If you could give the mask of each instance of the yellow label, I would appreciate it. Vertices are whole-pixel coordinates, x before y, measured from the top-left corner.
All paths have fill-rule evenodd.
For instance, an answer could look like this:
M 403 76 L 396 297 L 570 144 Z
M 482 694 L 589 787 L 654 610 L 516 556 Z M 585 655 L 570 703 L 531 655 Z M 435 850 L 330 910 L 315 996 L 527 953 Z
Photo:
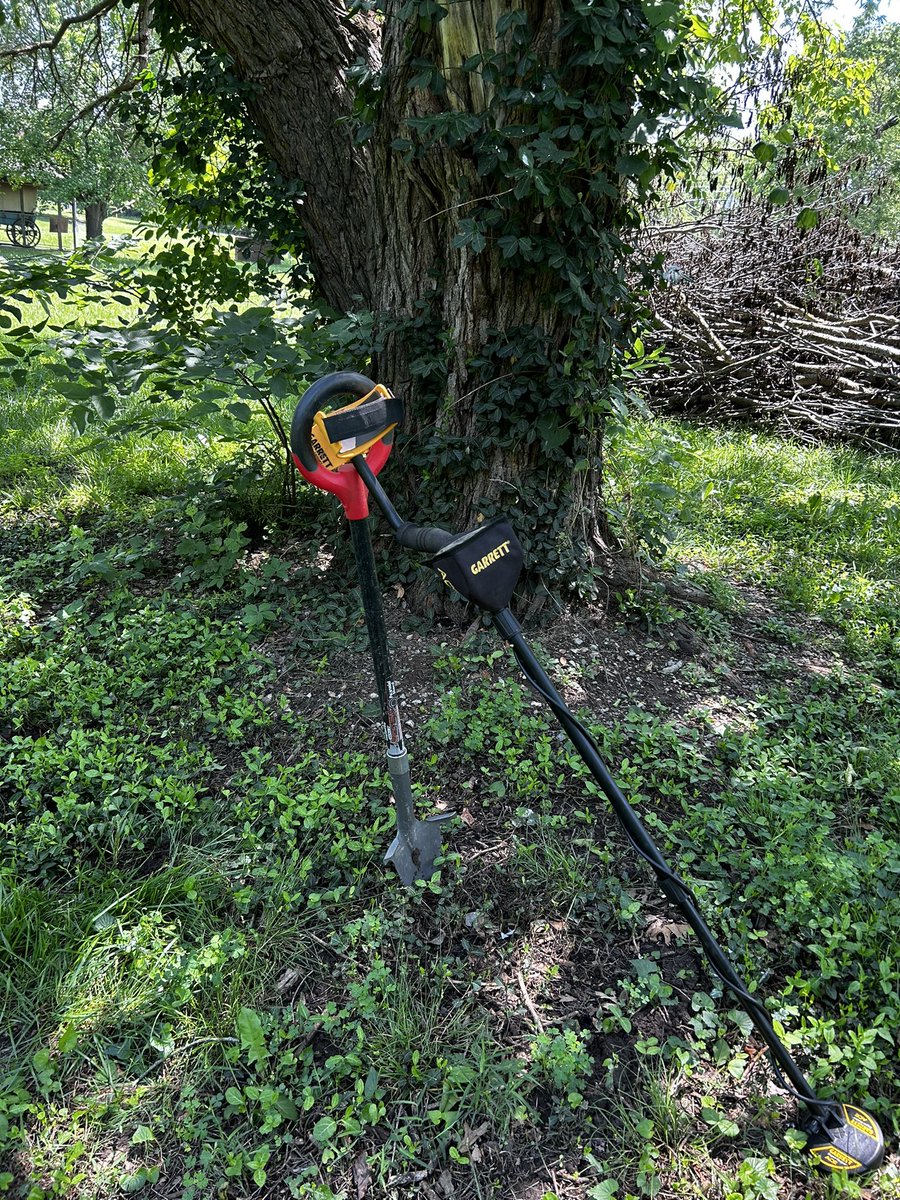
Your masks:
M 496 561 L 509 553 L 510 540 L 507 540 L 490 551 L 476 562 L 471 565 L 470 570 L 473 575 L 477 575 L 495 563 Z
M 878 1137 L 878 1132 L 874 1122 L 868 1114 L 856 1107 L 847 1105 L 842 1105 L 844 1115 L 847 1122 L 862 1133 L 877 1141 Z
M 861 1162 L 831 1144 L 810 1148 L 810 1154 L 818 1159 L 821 1164 L 835 1170 L 853 1170 L 861 1167 Z

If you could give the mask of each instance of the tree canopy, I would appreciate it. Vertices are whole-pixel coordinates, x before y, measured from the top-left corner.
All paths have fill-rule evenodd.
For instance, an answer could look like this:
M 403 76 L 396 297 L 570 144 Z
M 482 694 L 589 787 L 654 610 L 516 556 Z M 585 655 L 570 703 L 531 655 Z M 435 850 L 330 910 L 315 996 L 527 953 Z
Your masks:
M 13 6 L 0 30 L 0 171 L 7 178 L 35 181 L 45 199 L 73 200 L 90 207 L 139 203 L 148 195 L 149 148 L 124 103 L 133 90 L 151 81 L 151 34 L 147 8 L 100 3 L 84 10 L 73 0 L 65 0 L 57 5 Z

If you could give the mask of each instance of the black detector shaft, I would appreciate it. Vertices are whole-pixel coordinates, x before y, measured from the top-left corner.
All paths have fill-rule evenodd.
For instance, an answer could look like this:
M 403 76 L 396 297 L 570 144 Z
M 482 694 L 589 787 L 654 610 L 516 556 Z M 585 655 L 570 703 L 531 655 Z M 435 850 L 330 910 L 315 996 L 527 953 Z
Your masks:
M 396 803 L 397 833 L 387 855 L 406 885 L 430 877 L 440 850 L 440 831 L 435 819 L 420 822 L 414 815 L 407 755 L 391 672 L 383 615 L 368 525 L 368 500 L 376 500 L 401 546 L 431 555 L 430 564 L 447 584 L 487 614 L 511 648 L 527 681 L 554 713 L 606 797 L 634 850 L 654 871 L 665 896 L 680 910 L 699 942 L 714 973 L 741 1004 L 770 1052 L 772 1064 L 781 1085 L 805 1106 L 809 1153 L 818 1168 L 860 1176 L 878 1166 L 884 1156 L 884 1139 L 878 1124 L 866 1111 L 841 1101 L 820 1099 L 776 1031 L 766 1007 L 747 987 L 706 923 L 692 890 L 670 867 L 610 773 L 589 731 L 569 710 L 523 637 L 521 628 L 509 607 L 523 562 L 523 551 L 508 520 L 487 521 L 459 535 L 402 520 L 376 477 L 390 453 L 394 428 L 402 421 L 402 405 L 384 386 L 349 371 L 322 377 L 306 391 L 296 407 L 291 428 L 291 450 L 298 469 L 309 482 L 339 498 L 350 524 L 385 727 L 388 768 Z M 347 394 L 354 402 L 336 412 L 325 411 L 325 404 Z
M 526 679 L 554 713 L 609 802 L 635 852 L 651 866 L 666 897 L 680 911 L 695 934 L 715 975 L 738 1000 L 769 1050 L 776 1075 L 783 1087 L 807 1108 L 809 1115 L 804 1125 L 809 1140 L 808 1149 L 817 1167 L 858 1176 L 879 1166 L 884 1154 L 884 1137 L 876 1121 L 863 1110 L 838 1100 L 821 1100 L 779 1037 L 763 1002 L 751 993 L 706 923 L 691 889 L 671 868 L 607 768 L 590 733 L 570 711 L 525 640 L 520 625 L 509 608 L 522 560 L 521 547 L 506 521 L 488 523 L 460 536 L 439 529 L 417 526 L 402 519 L 363 457 L 353 459 L 357 472 L 390 525 L 398 542 L 407 548 L 432 554 L 431 565 L 464 597 L 488 613 L 499 634 L 509 644 Z

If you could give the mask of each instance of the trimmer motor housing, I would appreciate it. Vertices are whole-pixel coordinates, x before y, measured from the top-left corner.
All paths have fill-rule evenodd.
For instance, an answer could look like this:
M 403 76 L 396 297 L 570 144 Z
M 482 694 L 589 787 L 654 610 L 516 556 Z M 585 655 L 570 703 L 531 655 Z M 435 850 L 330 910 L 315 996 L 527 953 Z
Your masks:
M 480 525 L 450 542 L 430 563 L 443 579 L 467 600 L 490 613 L 498 613 L 509 604 L 518 581 L 524 557 L 522 548 L 508 520 L 502 518 Z

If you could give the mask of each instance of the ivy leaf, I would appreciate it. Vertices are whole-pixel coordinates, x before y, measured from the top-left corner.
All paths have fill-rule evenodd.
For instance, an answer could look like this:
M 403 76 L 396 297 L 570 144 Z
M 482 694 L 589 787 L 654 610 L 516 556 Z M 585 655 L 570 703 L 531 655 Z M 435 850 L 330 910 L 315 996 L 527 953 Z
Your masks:
M 320 1145 L 324 1145 L 328 1143 L 337 1131 L 337 1124 L 334 1119 L 329 1116 L 324 1116 L 317 1121 L 312 1130 L 311 1136 L 316 1143 Z
M 569 435 L 568 430 L 555 419 L 544 417 L 538 421 L 536 425 L 541 444 L 546 448 L 557 449 L 564 445 Z
M 769 192 L 768 199 L 769 203 L 780 206 L 786 204 L 790 198 L 790 193 L 786 189 L 779 187 L 775 187 Z
M 771 163 L 775 159 L 776 153 L 776 147 L 770 143 L 761 141 L 754 146 L 752 152 L 754 156 L 760 163 L 765 164 Z
M 241 1009 L 237 1019 L 237 1029 L 239 1034 L 242 1050 L 246 1051 L 248 1062 L 252 1065 L 263 1065 L 269 1056 L 269 1052 L 265 1039 L 260 1018 L 255 1011 L 244 1006 Z

